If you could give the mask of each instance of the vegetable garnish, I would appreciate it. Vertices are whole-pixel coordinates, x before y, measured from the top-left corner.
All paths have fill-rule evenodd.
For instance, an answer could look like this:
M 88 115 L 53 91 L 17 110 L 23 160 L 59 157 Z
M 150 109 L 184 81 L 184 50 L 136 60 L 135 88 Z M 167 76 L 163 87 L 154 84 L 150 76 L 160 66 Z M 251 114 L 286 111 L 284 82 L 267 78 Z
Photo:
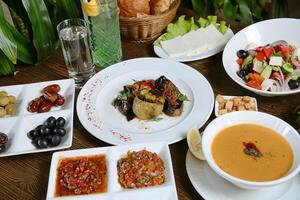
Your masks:
M 244 148 L 245 146 L 244 150 L 243 150 L 246 155 L 252 156 L 256 158 L 260 157 L 264 156 L 263 155 L 254 143 L 250 142 L 246 143 L 247 142 L 243 142 Z

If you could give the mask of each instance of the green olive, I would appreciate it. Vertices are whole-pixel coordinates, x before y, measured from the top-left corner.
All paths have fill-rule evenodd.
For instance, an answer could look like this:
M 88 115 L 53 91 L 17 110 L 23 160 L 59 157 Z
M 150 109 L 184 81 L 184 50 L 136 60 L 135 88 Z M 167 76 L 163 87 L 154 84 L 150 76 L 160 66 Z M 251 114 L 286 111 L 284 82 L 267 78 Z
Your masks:
M 156 117 L 162 113 L 163 108 L 163 104 L 159 103 L 150 103 L 142 100 L 137 97 L 135 97 L 133 103 L 133 108 L 132 106 L 133 111 L 137 118 L 145 120 L 151 119 Z
M 9 104 L 5 106 L 6 114 L 13 115 L 15 115 L 15 105 L 13 104 Z
M 16 97 L 12 95 L 10 95 L 8 96 L 9 100 L 10 105 L 11 104 L 15 104 L 16 102 Z
M 8 93 L 5 91 L 0 91 L 0 97 L 4 96 L 8 96 Z
M 9 98 L 7 96 L 3 96 L 1 97 L 0 98 L 0 106 L 5 106 L 9 104 Z
M 6 110 L 2 107 L 0 107 L 0 117 L 2 117 L 6 115 Z

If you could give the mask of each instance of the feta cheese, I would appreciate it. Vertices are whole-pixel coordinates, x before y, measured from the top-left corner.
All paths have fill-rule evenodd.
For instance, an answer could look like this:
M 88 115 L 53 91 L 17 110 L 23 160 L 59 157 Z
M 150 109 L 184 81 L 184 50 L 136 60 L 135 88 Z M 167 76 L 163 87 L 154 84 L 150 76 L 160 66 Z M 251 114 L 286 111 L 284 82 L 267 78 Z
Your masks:
M 251 50 L 255 49 L 257 49 L 255 48 L 259 46 L 257 44 L 252 42 L 253 43 L 249 43 L 246 47 L 245 49 L 247 50 Z
M 223 39 L 224 35 L 223 35 L 216 29 L 214 25 L 210 24 L 212 25 L 210 25 L 204 29 L 203 36 L 205 38 L 206 46 L 207 44 L 207 49 L 209 50 L 213 49 L 216 45 L 218 45 L 221 40 Z
M 185 35 L 183 37 L 185 45 L 186 45 L 191 49 L 186 53 L 190 56 L 197 54 L 200 54 L 206 51 L 207 47 L 206 44 L 205 37 L 203 37 L 203 33 L 204 29 L 202 28 L 201 28 L 196 31 L 191 31 Z
M 186 55 L 189 50 L 189 46 L 185 45 L 184 39 L 180 36 L 175 38 L 161 42 L 161 46 L 166 53 L 171 57 L 175 57 L 186 56 Z
M 300 48 L 297 48 L 296 50 L 295 48 L 294 55 L 297 56 L 298 60 L 300 60 Z
M 259 73 L 259 74 L 262 73 L 263 69 L 264 69 L 263 64 L 264 63 L 258 60 L 259 59 L 254 58 L 253 63 L 253 70 Z
M 278 56 L 271 56 L 270 58 L 269 65 L 278 66 L 282 66 L 283 62 L 283 61 L 282 57 Z

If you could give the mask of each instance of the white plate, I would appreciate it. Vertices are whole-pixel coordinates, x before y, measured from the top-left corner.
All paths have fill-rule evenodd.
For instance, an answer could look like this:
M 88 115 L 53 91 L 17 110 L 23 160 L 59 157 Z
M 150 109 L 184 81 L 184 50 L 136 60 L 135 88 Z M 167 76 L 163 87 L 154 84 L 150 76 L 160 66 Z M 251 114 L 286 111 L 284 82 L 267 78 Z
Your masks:
M 195 55 L 191 56 L 187 56 L 175 57 L 174 58 L 169 56 L 161 47 L 157 46 L 154 45 L 153 48 L 155 53 L 158 57 L 172 60 L 180 62 L 186 62 L 204 59 L 212 56 L 221 52 L 224 48 L 227 42 L 232 38 L 234 34 L 232 30 L 229 27 L 228 30 L 225 34 L 224 36 L 226 40 L 224 41 L 227 41 L 223 44 L 216 44 L 216 46 L 215 48 L 200 54 Z
M 220 115 L 219 114 L 219 102 L 218 104 L 217 100 L 215 100 L 215 106 L 214 113 L 216 117 L 222 116 Z M 232 99 L 235 97 L 244 97 L 242 96 L 227 96 L 221 95 L 223 98 L 227 100 Z M 255 111 L 258 111 L 257 101 L 256 98 L 252 97 L 250 97 L 255 104 L 255 109 L 256 107 Z M 233 111 L 231 112 L 235 112 L 237 111 Z M 229 111 L 228 113 L 230 113 Z
M 246 84 L 241 78 L 237 76 L 237 71 L 239 70 L 239 66 L 236 62 L 237 59 L 236 52 L 241 49 L 245 49 L 248 44 L 253 42 L 259 45 L 266 45 L 278 40 L 284 40 L 293 45 L 300 46 L 300 39 L 299 35 L 300 29 L 300 19 L 281 18 L 279 19 L 275 19 L 267 20 L 253 24 L 243 29 L 237 33 L 232 38 L 227 44 L 224 49 L 223 54 L 223 63 L 225 70 L 230 77 L 234 81 L 241 86 L 257 94 L 264 96 L 279 96 L 292 94 L 299 93 L 300 89 L 291 90 L 291 91 L 276 92 L 272 92 L 264 91 L 252 88 L 246 85 Z
M 295 178 L 288 182 L 277 186 L 265 189 L 257 190 L 248 190 L 239 188 L 235 186 L 218 175 L 211 169 L 205 161 L 201 161 L 197 159 L 188 151 L 186 158 L 186 168 L 188 175 L 189 179 L 196 190 L 204 199 L 209 200 L 268 200 L 295 200 L 299 199 L 300 191 L 299 189 L 300 185 L 300 175 L 298 174 Z
M 173 143 L 185 138 L 188 130 L 192 127 L 200 128 L 208 119 L 212 111 L 214 104 L 214 97 L 212 89 L 209 83 L 202 74 L 187 65 L 165 59 L 153 58 L 138 58 L 118 63 L 103 70 L 98 73 L 85 84 L 78 97 L 77 104 L 77 113 L 80 120 L 83 125 L 91 134 L 100 139 L 111 144 L 119 145 L 124 144 L 161 141 L 169 143 Z M 159 121 L 149 121 L 134 119 L 128 122 L 125 117 L 116 109 L 112 105 L 113 100 L 117 97 L 123 86 L 131 83 L 135 80 L 156 79 L 162 75 L 164 75 L 169 79 L 178 87 L 181 92 L 187 96 L 189 100 L 184 103 L 183 112 L 180 117 L 169 117 L 165 115 L 159 116 L 163 119 Z
M 9 95 L 13 95 L 17 98 L 16 111 L 16 115 L 4 117 L 0 118 L 0 131 L 8 135 L 8 142 L 6 145 L 6 150 L 0 154 L 0 157 L 10 156 L 24 154 L 51 151 L 67 148 L 72 145 L 73 129 L 73 119 L 74 97 L 75 88 L 73 79 L 68 79 L 64 80 L 60 80 L 44 82 L 29 84 L 9 86 L 0 87 L 0 91 L 6 91 Z M 65 126 L 67 133 L 62 139 L 61 144 L 55 147 L 42 149 L 38 149 L 31 144 L 31 140 L 27 136 L 27 132 L 28 132 L 46 121 L 49 116 L 54 116 L 55 118 L 62 117 L 66 118 L 66 124 Z M 31 113 L 27 111 L 27 106 L 30 101 L 42 95 L 41 90 L 45 87 L 52 84 L 58 84 L 61 88 L 60 94 L 65 97 L 65 101 L 64 105 L 57 107 L 52 107 L 50 111 L 45 113 Z
M 159 143 L 147 143 L 135 145 L 127 145 L 111 147 L 97 148 L 57 152 L 53 154 L 52 158 L 49 178 L 47 195 L 47 199 L 83 199 L 85 200 L 90 199 L 113 200 L 122 200 L 126 199 L 135 200 L 141 200 L 139 199 L 148 200 L 158 199 L 165 200 L 178 200 L 176 189 L 171 158 L 168 145 L 165 143 L 157 142 Z M 63 157 L 90 156 L 99 154 L 106 154 L 107 174 L 107 181 L 108 179 L 107 192 L 105 193 L 101 193 L 95 194 L 71 196 L 65 197 L 55 198 L 56 174 L 57 167 L 59 159 Z M 162 185 L 144 188 L 136 189 L 123 189 L 120 185 L 118 181 L 117 168 L 117 163 L 120 158 L 126 155 L 129 150 L 137 151 L 145 149 L 145 147 L 148 151 L 157 153 L 164 162 L 165 168 L 166 182 Z

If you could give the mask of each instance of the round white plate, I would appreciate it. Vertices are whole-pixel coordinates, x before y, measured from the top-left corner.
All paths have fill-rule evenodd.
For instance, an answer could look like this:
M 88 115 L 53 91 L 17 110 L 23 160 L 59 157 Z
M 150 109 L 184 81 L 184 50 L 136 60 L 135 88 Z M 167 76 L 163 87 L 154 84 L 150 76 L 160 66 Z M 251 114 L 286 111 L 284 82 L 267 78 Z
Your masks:
M 212 170 L 205 161 L 201 161 L 197 159 L 188 151 L 186 158 L 186 169 L 190 180 L 192 184 L 196 190 L 204 199 L 209 200 L 273 200 L 295 200 L 299 199 L 300 193 L 299 186 L 300 188 L 300 175 L 297 175 L 295 178 L 288 182 L 277 186 L 259 190 L 248 190 L 239 188 L 235 186 L 221 177 Z
M 229 27 L 228 30 L 225 34 L 224 36 L 225 36 L 224 44 L 216 44 L 216 46 L 215 48 L 200 54 L 195 55 L 191 56 L 174 57 L 174 58 L 169 56 L 161 47 L 157 46 L 154 45 L 153 48 L 155 53 L 158 57 L 172 60 L 180 62 L 187 62 L 204 59 L 210 57 L 219 53 L 223 50 L 227 42 L 232 38 L 234 34 L 232 30 Z
M 264 96 L 278 96 L 294 94 L 300 92 L 300 89 L 290 90 L 291 91 L 274 92 L 264 91 L 252 88 L 246 85 L 246 84 L 241 78 L 237 76 L 237 71 L 239 70 L 239 66 L 236 62 L 237 59 L 236 52 L 241 49 L 245 49 L 247 45 L 251 43 L 255 43 L 258 45 L 264 45 L 269 44 L 278 40 L 284 40 L 293 45 L 300 46 L 300 39 L 299 35 L 300 31 L 300 19 L 284 18 L 280 18 L 278 19 L 274 19 L 262 21 L 248 26 L 237 33 L 232 38 L 227 44 L 224 49 L 222 59 L 225 70 L 230 77 L 234 81 L 241 86 L 257 94 Z
M 85 84 L 80 93 L 77 100 L 77 113 L 80 121 L 85 128 L 94 136 L 108 143 L 117 145 L 135 143 L 161 141 L 171 144 L 185 138 L 188 131 L 191 127 L 200 128 L 207 120 L 211 114 L 214 104 L 214 95 L 210 85 L 203 75 L 194 69 L 184 64 L 164 59 L 154 58 L 139 58 L 121 62 L 111 66 L 101 71 L 94 76 Z M 124 85 L 131 84 L 136 80 L 156 79 L 162 75 L 164 75 L 169 79 L 178 87 L 181 92 L 187 96 L 189 100 L 184 103 L 183 112 L 180 117 L 169 117 L 165 115 L 159 116 L 160 120 L 145 121 L 136 118 L 128 122 L 125 116 L 120 113 L 112 104 L 113 100 L 118 96 Z

